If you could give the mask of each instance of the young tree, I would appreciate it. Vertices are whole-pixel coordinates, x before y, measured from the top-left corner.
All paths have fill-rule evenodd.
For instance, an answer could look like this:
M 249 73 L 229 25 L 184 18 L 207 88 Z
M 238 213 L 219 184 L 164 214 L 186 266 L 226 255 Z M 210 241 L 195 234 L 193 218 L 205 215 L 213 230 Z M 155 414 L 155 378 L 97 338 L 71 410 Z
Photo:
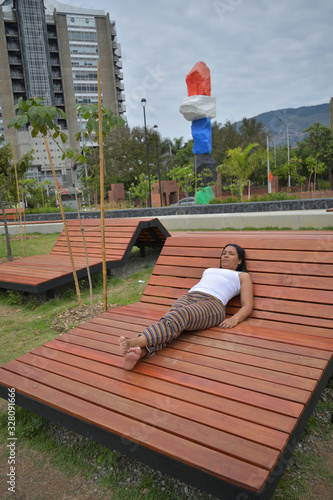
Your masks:
M 240 200 L 243 201 L 243 185 L 249 178 L 254 169 L 255 165 L 253 161 L 249 161 L 249 156 L 253 148 L 259 145 L 255 143 L 249 145 L 243 150 L 239 147 L 228 151 L 227 159 L 223 163 L 217 167 L 217 171 L 232 178 L 237 179 L 239 186 L 239 192 Z
M 325 164 L 317 159 L 310 156 L 306 160 L 306 165 L 308 170 L 310 174 L 309 176 L 308 191 L 308 196 L 310 196 L 310 187 L 312 174 L 314 176 L 313 185 L 313 191 L 315 194 L 316 190 L 316 180 L 317 174 L 323 173 L 326 169 L 326 168 Z
M 192 191 L 193 191 L 195 183 L 195 177 L 193 169 L 193 164 L 189 163 L 188 165 L 184 166 L 179 166 L 175 167 L 170 171 L 168 175 L 172 180 L 176 181 L 178 185 L 179 191 L 182 190 L 185 194 L 187 198 Z M 179 199 L 179 192 L 178 194 L 178 201 Z
M 277 175 L 281 181 L 282 180 L 287 186 L 288 179 L 290 175 L 291 184 L 295 184 L 301 186 L 304 182 L 306 178 L 302 174 L 302 162 L 296 156 L 292 156 L 289 163 L 284 163 L 280 164 L 275 167 L 272 167 L 272 171 L 273 175 Z
M 13 156 L 12 148 L 9 144 L 5 144 L 5 138 L 3 134 L 0 138 L 0 207 L 3 215 L 5 232 L 7 249 L 7 256 L 9 261 L 12 261 L 12 256 L 10 244 L 10 240 L 5 210 L 5 201 L 13 198 L 14 200 L 17 198 L 16 179 L 14 166 L 12 162 Z M 22 178 L 32 162 L 32 152 L 27 152 L 16 165 L 17 175 L 18 179 Z
M 149 190 L 149 183 L 147 177 L 145 173 L 141 173 L 138 177 L 135 178 L 136 182 L 131 184 L 131 186 L 129 189 L 133 198 L 139 198 L 140 200 L 140 205 L 144 200 L 146 208 L 148 206 Z M 151 176 L 150 180 L 150 184 L 152 187 L 152 184 L 157 181 L 156 180 L 153 176 Z
M 65 150 L 64 146 L 69 138 L 67 136 L 56 123 L 57 116 L 66 119 L 66 113 L 57 107 L 48 106 L 43 104 L 44 98 L 32 98 L 24 101 L 21 97 L 14 109 L 18 113 L 8 124 L 9 128 L 13 126 L 17 129 L 30 124 L 32 137 L 36 137 L 40 133 L 42 134 L 48 154 L 63 220 L 67 243 L 78 299 L 80 305 L 82 304 L 80 290 L 68 233 L 65 215 L 63 209 L 61 197 L 59 191 L 59 184 L 57 180 L 49 147 L 48 141 L 48 137 L 51 138 L 62 152 L 62 158 L 69 161 L 71 168 L 74 188 L 75 188 L 74 177 L 74 165 L 79 162 L 86 163 L 86 158 L 83 153 L 87 152 L 89 148 L 85 145 L 81 150 L 69 147 Z M 123 126 L 124 121 L 121 117 L 115 116 L 109 108 L 102 106 L 102 117 L 100 120 L 100 109 L 98 104 L 90 105 L 76 105 L 77 114 L 82 116 L 86 124 L 85 130 L 77 133 L 75 138 L 78 140 L 83 137 L 87 143 L 92 140 L 98 142 L 101 135 L 105 137 L 115 125 Z M 93 316 L 92 291 L 92 285 L 86 245 L 82 223 L 79 210 L 78 202 L 77 202 L 78 218 L 82 233 L 87 265 L 87 271 L 90 288 L 91 310 Z M 75 189 L 75 196 L 77 201 L 77 193 Z
M 303 131 L 307 133 L 307 135 L 304 140 L 298 144 L 297 154 L 305 161 L 308 156 L 314 158 L 320 162 L 325 164 L 328 173 L 328 177 L 332 190 L 333 188 L 333 178 L 332 174 L 333 168 L 333 130 L 329 127 L 323 125 L 319 122 L 312 124 L 312 125 Z

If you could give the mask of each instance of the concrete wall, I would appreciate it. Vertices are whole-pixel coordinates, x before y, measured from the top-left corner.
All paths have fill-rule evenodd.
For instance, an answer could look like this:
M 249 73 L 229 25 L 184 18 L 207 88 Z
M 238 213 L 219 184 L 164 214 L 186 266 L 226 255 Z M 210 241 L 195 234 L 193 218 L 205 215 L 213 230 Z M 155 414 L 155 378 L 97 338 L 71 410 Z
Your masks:
M 326 198 L 322 199 L 310 199 L 258 202 L 249 202 L 211 205 L 200 205 L 180 207 L 179 206 L 169 207 L 140 208 L 134 209 L 109 210 L 105 211 L 105 217 L 111 218 L 134 217 L 158 217 L 176 215 L 197 215 L 220 214 L 231 214 L 272 212 L 276 212 L 300 210 L 325 210 L 328 208 L 333 208 L 333 198 Z M 61 219 L 60 213 L 53 213 L 49 214 L 26 214 L 26 221 L 56 221 Z M 81 211 L 81 218 L 100 218 L 100 211 Z M 66 212 L 66 219 L 77 219 L 77 213 L 75 212 Z
M 259 228 L 273 227 L 293 229 L 308 228 L 321 229 L 329 227 L 333 227 L 333 212 L 327 212 L 326 209 L 315 209 L 313 210 L 294 210 L 272 211 L 228 213 L 204 213 L 162 214 L 150 213 L 139 214 L 140 210 L 132 211 L 133 213 L 126 215 L 128 217 L 141 216 L 153 216 L 158 218 L 168 231 L 209 230 L 222 230 L 228 228 L 232 229 Z M 43 233 L 51 233 L 60 232 L 63 228 L 62 222 L 43 222 L 26 224 L 26 233 L 32 233 L 36 232 Z M 10 234 L 19 234 L 19 227 L 12 225 L 9 226 Z M 116 211 L 110 211 L 113 215 L 129 211 L 118 210 Z M 96 218 L 100 217 L 100 212 L 92 212 Z M 0 228 L 0 234 L 4 234 L 3 224 Z M 184 211 L 189 209 L 194 207 L 185 207 Z M 88 215 L 84 211 L 83 216 Z

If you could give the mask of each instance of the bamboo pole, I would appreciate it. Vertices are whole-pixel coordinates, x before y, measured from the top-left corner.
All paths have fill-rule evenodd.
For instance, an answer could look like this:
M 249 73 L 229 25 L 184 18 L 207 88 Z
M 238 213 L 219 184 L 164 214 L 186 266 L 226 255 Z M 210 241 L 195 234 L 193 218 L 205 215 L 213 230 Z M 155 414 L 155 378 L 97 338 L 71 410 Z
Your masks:
M 100 63 L 101 62 L 97 61 L 98 77 L 98 104 L 99 126 L 99 142 L 100 164 L 100 199 L 101 221 L 101 234 L 102 256 L 103 285 L 104 307 L 104 311 L 107 311 L 107 277 L 106 262 L 105 239 L 104 210 L 104 172 L 103 149 L 103 140 L 102 117 L 101 90 L 101 82 Z
M 18 207 L 19 214 L 20 228 L 21 240 L 22 244 L 23 256 L 25 257 L 24 239 L 23 236 L 22 218 L 20 208 L 21 203 L 20 202 L 19 187 L 18 182 L 17 169 L 15 155 L 13 139 L 12 130 L 11 132 L 11 140 L 12 146 L 13 160 L 15 172 L 16 185 L 17 191 L 18 202 L 19 208 Z M 14 219 L 15 221 L 15 217 L 14 215 Z
M 57 195 L 60 208 L 65 231 L 67 244 L 71 263 L 72 269 L 78 300 L 80 307 L 82 303 L 79 285 L 76 271 L 73 256 L 71 249 L 70 241 L 68 231 L 65 215 L 61 198 L 59 190 L 59 187 L 54 167 L 53 162 L 48 143 L 46 136 L 44 136 L 44 140 L 48 155 L 51 167 Z
M 75 181 L 74 171 L 72 166 L 71 164 L 72 183 L 73 185 L 75 198 L 77 206 L 77 211 L 78 219 L 81 231 L 85 254 L 87 269 L 87 275 L 89 284 L 90 298 L 90 303 L 91 315 L 92 319 L 94 317 L 93 302 L 93 290 L 90 270 L 89 263 L 89 259 L 84 230 L 80 213 L 79 206 L 79 201 L 76 188 Z

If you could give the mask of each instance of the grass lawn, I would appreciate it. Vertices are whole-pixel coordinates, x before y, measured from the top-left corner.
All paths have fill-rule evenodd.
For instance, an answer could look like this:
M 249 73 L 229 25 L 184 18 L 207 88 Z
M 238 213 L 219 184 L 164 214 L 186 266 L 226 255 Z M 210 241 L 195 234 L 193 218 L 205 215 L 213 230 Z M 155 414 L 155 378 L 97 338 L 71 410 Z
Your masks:
M 60 428 L 31 413 L 16 407 L 16 428 L 19 445 L 18 449 L 19 469 L 18 484 L 22 498 L 53 498 L 136 499 L 165 500 L 191 498 L 212 498 L 201 493 L 196 495 L 191 488 L 186 493 L 165 477 L 119 454 L 94 443 L 73 433 L 66 433 Z M 9 361 L 56 337 L 59 333 L 59 326 L 68 330 L 74 325 L 66 319 L 66 313 L 78 307 L 74 284 L 70 284 L 56 290 L 54 298 L 49 300 L 45 295 L 28 295 L 17 292 L 0 290 L 0 364 Z M 329 419 L 324 417 L 333 413 L 333 385 L 331 379 L 326 400 L 321 399 L 306 429 L 304 437 L 308 447 L 296 450 L 289 469 L 281 481 L 273 498 L 289 500 L 321 500 L 326 497 L 319 495 L 318 482 L 324 487 L 323 495 L 330 497 L 329 491 L 333 489 L 333 474 L 327 450 L 332 444 L 333 427 Z M 124 278 L 108 278 L 108 302 L 110 306 L 127 304 L 138 301 L 153 269 L 148 268 Z M 8 435 L 7 402 L 0 400 L 0 463 L 5 465 L 0 468 L 0 485 L 5 484 L 6 478 L 8 450 L 6 446 Z M 25 241 L 25 255 L 48 253 L 59 235 L 28 235 Z M 103 302 L 103 291 L 101 274 L 93 275 L 94 289 L 94 302 L 96 306 Z M 89 288 L 86 281 L 80 280 L 83 305 L 89 310 Z M 13 256 L 22 255 L 22 245 L 19 236 L 11 239 Z M 5 238 L 0 236 L 0 258 L 6 258 Z M 323 447 L 317 450 L 311 444 L 311 440 Z M 1 487 L 0 496 L 7 488 Z
M 23 241 L 23 245 L 20 234 L 10 237 L 11 249 L 13 258 L 27 256 L 43 254 L 50 252 L 59 236 L 60 233 L 48 234 L 42 235 L 39 233 L 33 233 L 25 235 Z M 0 259 L 7 259 L 7 251 L 5 235 L 0 235 Z M 23 252 L 23 248 L 24 246 L 24 254 Z

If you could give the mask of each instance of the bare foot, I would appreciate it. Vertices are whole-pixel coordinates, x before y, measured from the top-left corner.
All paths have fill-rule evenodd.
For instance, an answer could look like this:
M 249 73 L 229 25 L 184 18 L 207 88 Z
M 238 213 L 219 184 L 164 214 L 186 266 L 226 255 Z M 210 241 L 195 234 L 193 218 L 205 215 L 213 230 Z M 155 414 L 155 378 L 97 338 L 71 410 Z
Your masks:
M 141 348 L 139 347 L 132 347 L 134 348 L 129 348 L 126 352 L 124 356 L 123 363 L 123 368 L 126 370 L 132 370 L 141 356 Z
M 129 348 L 128 342 L 126 338 L 124 336 L 120 336 L 119 341 L 123 357 L 126 354 Z

